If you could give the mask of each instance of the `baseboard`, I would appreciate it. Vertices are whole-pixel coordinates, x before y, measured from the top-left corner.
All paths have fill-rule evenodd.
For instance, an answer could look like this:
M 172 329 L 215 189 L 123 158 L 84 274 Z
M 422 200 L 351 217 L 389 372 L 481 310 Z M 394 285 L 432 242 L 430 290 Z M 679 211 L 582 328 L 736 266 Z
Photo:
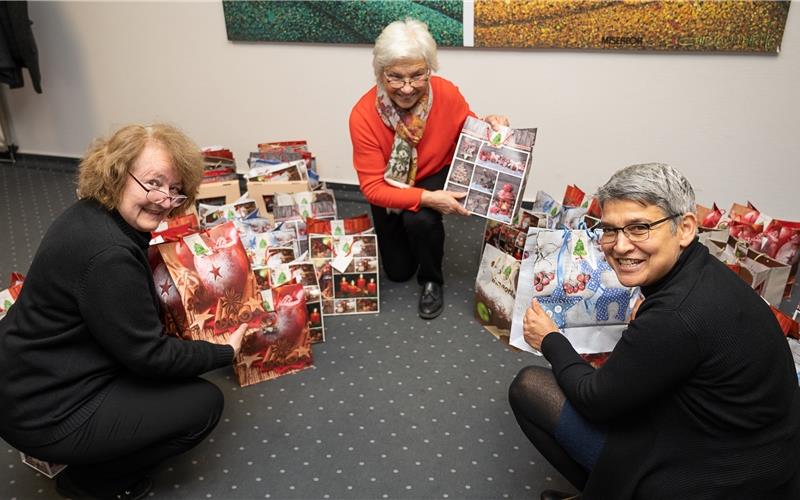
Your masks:
M 43 169 L 70 172 L 76 172 L 81 158 L 24 153 L 17 153 L 13 155 L 13 162 L 9 162 L 16 168 L 24 168 Z

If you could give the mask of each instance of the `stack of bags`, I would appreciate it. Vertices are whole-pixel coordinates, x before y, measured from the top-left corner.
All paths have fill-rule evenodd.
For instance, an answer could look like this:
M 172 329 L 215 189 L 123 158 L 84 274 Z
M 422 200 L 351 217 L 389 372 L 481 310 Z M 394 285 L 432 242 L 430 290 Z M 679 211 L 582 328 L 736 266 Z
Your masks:
M 377 245 L 368 216 L 336 221 L 337 208 L 333 193 L 321 185 L 311 189 L 307 160 L 273 156 L 273 152 L 264 152 L 263 158 L 252 154 L 248 186 L 259 185 L 270 187 L 292 183 L 298 192 L 272 192 L 269 212 L 261 210 L 249 191 L 230 203 L 214 204 L 198 203 L 197 212 L 168 219 L 152 234 L 150 257 L 156 289 L 160 292 L 165 330 L 176 337 L 223 343 L 243 322 L 248 325 L 241 351 L 234 363 L 238 383 L 245 386 L 312 367 L 312 343 L 325 341 L 324 315 L 378 312 Z M 279 177 L 289 172 L 301 179 L 285 180 Z
M 221 205 L 234 202 L 240 195 L 239 183 L 234 156 L 230 150 L 220 146 L 210 146 L 202 148 L 201 153 L 203 157 L 204 167 L 202 182 L 199 188 L 194 207 L 189 208 L 196 213 L 200 204 Z
M 700 240 L 710 249 L 713 254 L 725 262 L 757 291 L 768 302 L 777 307 L 784 299 L 789 298 L 796 278 L 800 256 L 800 223 L 772 218 L 760 212 L 752 203 L 742 204 L 734 203 L 729 211 L 720 210 L 714 203 L 711 209 L 698 204 L 697 210 L 700 227 Z

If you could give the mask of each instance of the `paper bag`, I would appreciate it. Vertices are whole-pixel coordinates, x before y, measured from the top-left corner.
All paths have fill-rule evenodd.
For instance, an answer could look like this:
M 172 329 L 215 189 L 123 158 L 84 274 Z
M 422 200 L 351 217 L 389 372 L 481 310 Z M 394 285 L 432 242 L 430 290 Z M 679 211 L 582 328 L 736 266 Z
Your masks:
M 625 287 L 621 285 L 596 242 L 596 232 L 585 230 L 555 230 L 529 228 L 524 255 L 521 265 L 513 316 L 510 341 L 515 347 L 531 352 L 536 352 L 522 337 L 522 319 L 531 302 L 535 296 L 546 312 L 579 353 L 602 353 L 611 351 L 628 323 L 636 300 L 639 296 L 638 289 Z

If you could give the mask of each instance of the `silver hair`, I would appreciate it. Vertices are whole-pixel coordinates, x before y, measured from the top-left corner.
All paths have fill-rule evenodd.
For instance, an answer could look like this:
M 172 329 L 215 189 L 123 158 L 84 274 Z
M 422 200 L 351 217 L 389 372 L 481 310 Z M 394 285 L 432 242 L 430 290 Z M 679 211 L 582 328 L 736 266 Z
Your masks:
M 383 73 L 386 68 L 404 60 L 423 59 L 432 73 L 438 70 L 437 44 L 429 32 L 427 24 L 412 18 L 395 21 L 386 26 L 376 40 L 373 52 L 373 64 L 376 80 L 379 85 L 383 85 Z
M 628 200 L 640 203 L 644 205 L 653 205 L 658 207 L 667 215 L 691 213 L 696 213 L 695 196 L 692 186 L 686 177 L 677 170 L 669 165 L 661 163 L 649 163 L 632 165 L 616 171 L 609 180 L 597 190 L 596 196 L 601 208 L 610 200 Z M 672 222 L 673 228 L 678 224 L 673 218 Z

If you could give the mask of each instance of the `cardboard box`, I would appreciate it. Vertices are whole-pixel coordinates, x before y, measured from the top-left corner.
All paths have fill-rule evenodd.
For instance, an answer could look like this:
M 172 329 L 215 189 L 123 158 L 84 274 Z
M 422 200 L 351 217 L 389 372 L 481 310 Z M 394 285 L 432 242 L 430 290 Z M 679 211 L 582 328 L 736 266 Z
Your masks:
M 255 201 L 261 216 L 272 221 L 273 217 L 274 196 L 278 193 L 293 193 L 309 191 L 309 185 L 307 181 L 271 182 L 248 181 L 247 186 L 248 196 Z
M 240 198 L 241 194 L 239 187 L 239 181 L 237 180 L 204 183 L 200 184 L 194 207 L 188 212 L 197 214 L 197 206 L 201 203 L 213 205 L 222 205 L 234 203 Z

